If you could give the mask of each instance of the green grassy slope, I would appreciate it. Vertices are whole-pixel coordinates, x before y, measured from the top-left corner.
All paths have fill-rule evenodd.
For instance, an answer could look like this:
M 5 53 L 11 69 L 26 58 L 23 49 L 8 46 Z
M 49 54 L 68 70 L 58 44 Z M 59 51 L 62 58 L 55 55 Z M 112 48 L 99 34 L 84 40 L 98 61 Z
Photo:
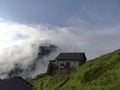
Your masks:
M 56 75 L 52 76 L 45 75 L 44 77 L 40 77 L 40 76 L 33 79 L 33 83 L 36 89 L 37 90 L 69 90 L 120 90 L 120 50 L 118 50 L 113 52 L 97 58 L 93 60 L 88 61 L 88 62 L 81 66 L 76 70 L 69 76 Z

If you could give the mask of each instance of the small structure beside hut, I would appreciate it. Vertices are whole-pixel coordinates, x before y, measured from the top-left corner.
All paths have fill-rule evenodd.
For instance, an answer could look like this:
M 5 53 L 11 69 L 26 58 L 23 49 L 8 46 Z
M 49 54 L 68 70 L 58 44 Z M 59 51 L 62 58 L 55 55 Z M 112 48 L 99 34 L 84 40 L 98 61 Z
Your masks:
M 54 59 L 56 60 L 50 60 L 49 64 L 50 63 L 54 66 L 52 67 L 55 71 L 56 70 L 62 73 L 69 73 L 73 71 L 73 70 L 77 68 L 81 65 L 85 63 L 87 59 L 85 55 L 85 53 L 81 52 L 77 53 L 79 52 L 75 53 L 61 53 Z

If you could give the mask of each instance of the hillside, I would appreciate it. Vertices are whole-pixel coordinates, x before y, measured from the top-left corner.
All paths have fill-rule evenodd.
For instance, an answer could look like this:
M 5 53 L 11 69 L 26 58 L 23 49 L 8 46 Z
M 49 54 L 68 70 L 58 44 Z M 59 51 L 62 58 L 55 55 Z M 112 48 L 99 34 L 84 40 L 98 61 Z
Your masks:
M 120 50 L 117 50 L 113 52 L 102 56 L 95 59 L 89 61 L 83 65 L 81 66 L 76 70 L 69 76 L 56 75 L 52 76 L 46 75 L 39 75 L 33 79 L 33 83 L 36 89 L 37 90 L 120 90 Z

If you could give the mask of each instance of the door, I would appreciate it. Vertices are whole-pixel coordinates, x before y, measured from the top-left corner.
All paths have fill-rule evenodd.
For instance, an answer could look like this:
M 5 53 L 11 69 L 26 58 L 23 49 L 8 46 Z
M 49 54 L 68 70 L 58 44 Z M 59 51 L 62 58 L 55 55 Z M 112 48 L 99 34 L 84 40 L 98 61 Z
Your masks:
M 71 63 L 70 62 L 66 62 L 66 68 L 69 69 L 71 68 Z

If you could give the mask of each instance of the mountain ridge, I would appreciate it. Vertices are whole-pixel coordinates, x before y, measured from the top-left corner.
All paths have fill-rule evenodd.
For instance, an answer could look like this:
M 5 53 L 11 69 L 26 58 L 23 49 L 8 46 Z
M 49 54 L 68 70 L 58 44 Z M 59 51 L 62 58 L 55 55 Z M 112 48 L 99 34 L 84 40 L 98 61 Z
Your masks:
M 47 75 L 47 74 L 42 76 L 41 78 L 41 75 L 39 75 L 33 79 L 33 85 L 35 86 L 36 90 L 39 90 L 40 88 L 44 90 L 120 90 L 120 57 L 120 49 L 115 51 L 114 51 L 110 53 L 104 55 L 89 61 L 84 64 L 74 71 L 71 75 L 67 76 L 63 76 L 63 75 L 56 74 L 52 76 Z

